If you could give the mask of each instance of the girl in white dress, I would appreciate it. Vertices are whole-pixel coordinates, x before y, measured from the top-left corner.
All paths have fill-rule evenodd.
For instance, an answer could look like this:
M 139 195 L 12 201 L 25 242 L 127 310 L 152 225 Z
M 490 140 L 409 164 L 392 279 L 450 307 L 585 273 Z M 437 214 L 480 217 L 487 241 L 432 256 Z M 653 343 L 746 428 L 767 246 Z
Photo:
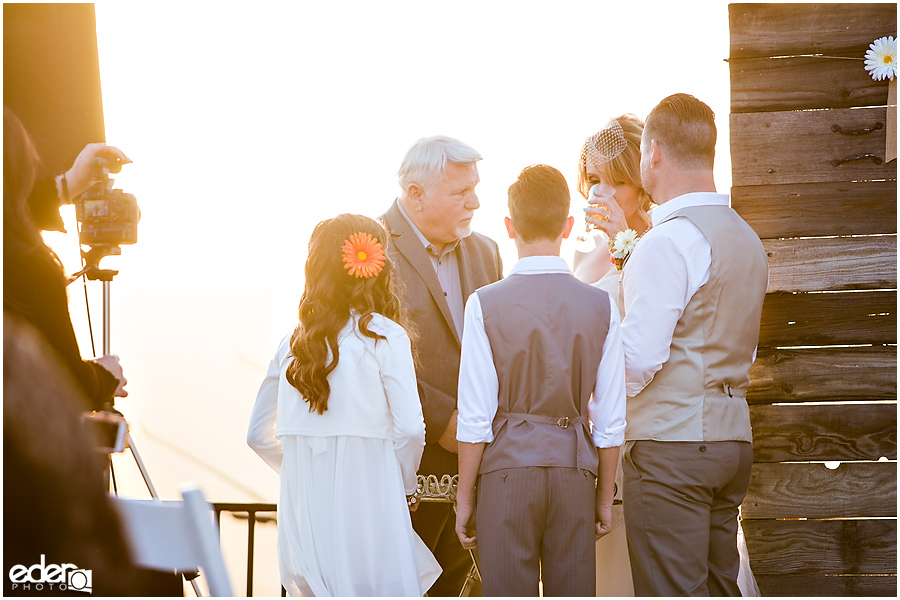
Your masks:
M 585 210 L 587 220 L 603 232 L 596 235 L 596 249 L 589 253 L 576 252 L 573 260 L 574 274 L 580 279 L 604 290 L 615 300 L 621 317 L 626 316 L 622 280 L 622 260 L 614 261 L 609 242 L 619 232 L 629 229 L 635 232 L 638 241 L 651 227 L 651 218 L 648 211 L 655 206 L 641 184 L 640 163 L 640 146 L 644 122 L 632 114 L 626 114 L 611 120 L 604 128 L 585 140 L 581 150 L 577 180 L 577 189 L 592 205 Z M 634 592 L 625 535 L 623 506 L 619 503 L 613 507 L 613 532 L 596 542 L 597 596 L 633 596 Z M 760 592 L 750 566 L 746 543 L 739 521 L 737 540 L 741 561 L 737 583 L 743 596 L 759 596 Z M 591 191 L 596 184 L 606 184 L 616 189 L 612 200 L 601 199 Z M 621 452 L 617 480 L 616 500 L 622 500 Z
M 280 476 L 277 553 L 282 584 L 290 596 L 422 596 L 440 574 L 440 566 L 411 527 L 407 497 L 416 491 L 416 474 L 424 446 L 424 425 L 406 321 L 394 290 L 393 267 L 383 248 L 387 236 L 381 224 L 364 216 L 346 214 L 318 223 L 310 239 L 304 292 L 299 305 L 300 325 L 282 341 L 262 383 L 250 419 L 247 442 Z

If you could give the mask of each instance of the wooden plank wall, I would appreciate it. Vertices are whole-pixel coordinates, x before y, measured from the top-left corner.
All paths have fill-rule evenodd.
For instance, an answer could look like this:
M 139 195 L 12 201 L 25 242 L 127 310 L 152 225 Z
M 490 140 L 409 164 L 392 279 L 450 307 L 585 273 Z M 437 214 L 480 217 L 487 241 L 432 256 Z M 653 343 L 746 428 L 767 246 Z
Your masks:
M 762 319 L 760 345 L 748 395 L 754 432 L 755 466 L 742 514 L 753 569 L 763 595 L 788 596 L 896 595 L 897 549 L 897 318 L 897 160 L 884 163 L 888 83 L 873 81 L 859 60 L 875 38 L 897 34 L 897 4 L 731 4 L 729 8 L 731 92 L 730 136 L 733 171 L 732 205 L 762 238 L 770 265 L 770 282 Z M 873 155 L 834 164 L 856 155 Z

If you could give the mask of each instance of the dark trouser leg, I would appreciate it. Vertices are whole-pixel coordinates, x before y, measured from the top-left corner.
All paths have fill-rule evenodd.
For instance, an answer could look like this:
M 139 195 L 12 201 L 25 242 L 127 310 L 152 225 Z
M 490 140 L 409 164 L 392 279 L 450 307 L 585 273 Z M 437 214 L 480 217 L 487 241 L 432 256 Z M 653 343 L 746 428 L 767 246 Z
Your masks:
M 736 548 L 736 520 L 729 526 L 729 515 L 736 517 L 737 509 L 746 491 L 752 454 L 745 453 L 750 444 L 738 442 L 671 442 L 637 441 L 626 445 L 623 461 L 626 530 L 636 595 L 649 596 L 707 595 L 711 593 L 730 593 L 731 588 L 724 582 L 733 573 L 736 580 L 740 560 Z M 711 568 L 716 570 L 714 589 L 707 587 Z
M 594 533 L 595 477 L 589 471 L 573 468 L 547 468 L 550 501 L 541 549 L 541 573 L 544 596 L 581 597 L 594 596 L 596 591 L 595 541 Z
M 427 592 L 432 597 L 453 597 L 458 596 L 464 584 L 466 577 L 473 565 L 469 552 L 462 548 L 455 530 L 455 514 L 451 504 L 422 502 L 416 511 L 411 513 L 413 528 L 432 552 L 444 571 Z M 470 596 L 480 596 L 482 591 L 479 583 L 470 591 Z
M 479 476 L 476 504 L 476 528 L 481 568 L 483 592 L 486 596 L 538 596 L 540 575 L 539 550 L 546 516 L 547 502 L 545 468 L 527 467 L 496 471 Z
M 752 444 L 740 443 L 729 447 L 729 452 L 733 455 L 729 459 L 729 464 L 735 465 L 737 471 L 731 481 L 720 489 L 714 496 L 710 516 L 710 538 L 708 588 L 711 596 L 742 596 L 737 584 L 740 562 L 740 558 L 736 543 L 738 523 L 738 509 L 746 494 L 749 483 L 753 458 Z

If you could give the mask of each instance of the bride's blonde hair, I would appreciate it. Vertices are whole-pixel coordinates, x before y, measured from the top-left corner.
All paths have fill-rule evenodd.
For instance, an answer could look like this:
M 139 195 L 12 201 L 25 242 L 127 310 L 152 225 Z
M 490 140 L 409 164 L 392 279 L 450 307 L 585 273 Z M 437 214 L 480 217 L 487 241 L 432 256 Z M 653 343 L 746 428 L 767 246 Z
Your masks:
M 640 148 L 644 122 L 632 113 L 626 113 L 616 118 L 622 129 L 626 144 L 625 150 L 601 166 L 607 178 L 612 185 L 631 185 L 638 189 L 641 198 L 639 206 L 639 210 L 648 211 L 651 206 L 651 199 L 641 184 L 640 163 L 641 159 Z M 586 150 L 591 138 L 587 138 L 583 146 L 580 155 L 577 177 L 577 189 L 582 196 L 587 199 L 591 186 L 587 173 L 587 164 L 589 154 Z

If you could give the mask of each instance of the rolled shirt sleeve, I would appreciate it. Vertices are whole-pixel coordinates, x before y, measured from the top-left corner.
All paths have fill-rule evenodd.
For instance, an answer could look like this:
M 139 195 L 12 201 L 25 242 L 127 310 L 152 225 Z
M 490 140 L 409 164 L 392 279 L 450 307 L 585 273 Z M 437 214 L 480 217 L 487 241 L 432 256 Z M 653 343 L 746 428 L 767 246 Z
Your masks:
M 498 409 L 499 382 L 495 369 L 489 340 L 484 327 L 483 314 L 477 293 L 472 293 L 468 300 L 465 309 L 458 391 L 457 441 L 472 443 L 493 442 L 492 423 Z
M 609 330 L 603 347 L 601 360 L 598 367 L 596 383 L 588 407 L 588 413 L 592 423 L 592 436 L 595 446 L 602 448 L 617 447 L 623 444 L 626 419 L 625 360 L 623 346 L 623 339 L 618 310 L 614 300 L 610 298 L 611 305 Z

